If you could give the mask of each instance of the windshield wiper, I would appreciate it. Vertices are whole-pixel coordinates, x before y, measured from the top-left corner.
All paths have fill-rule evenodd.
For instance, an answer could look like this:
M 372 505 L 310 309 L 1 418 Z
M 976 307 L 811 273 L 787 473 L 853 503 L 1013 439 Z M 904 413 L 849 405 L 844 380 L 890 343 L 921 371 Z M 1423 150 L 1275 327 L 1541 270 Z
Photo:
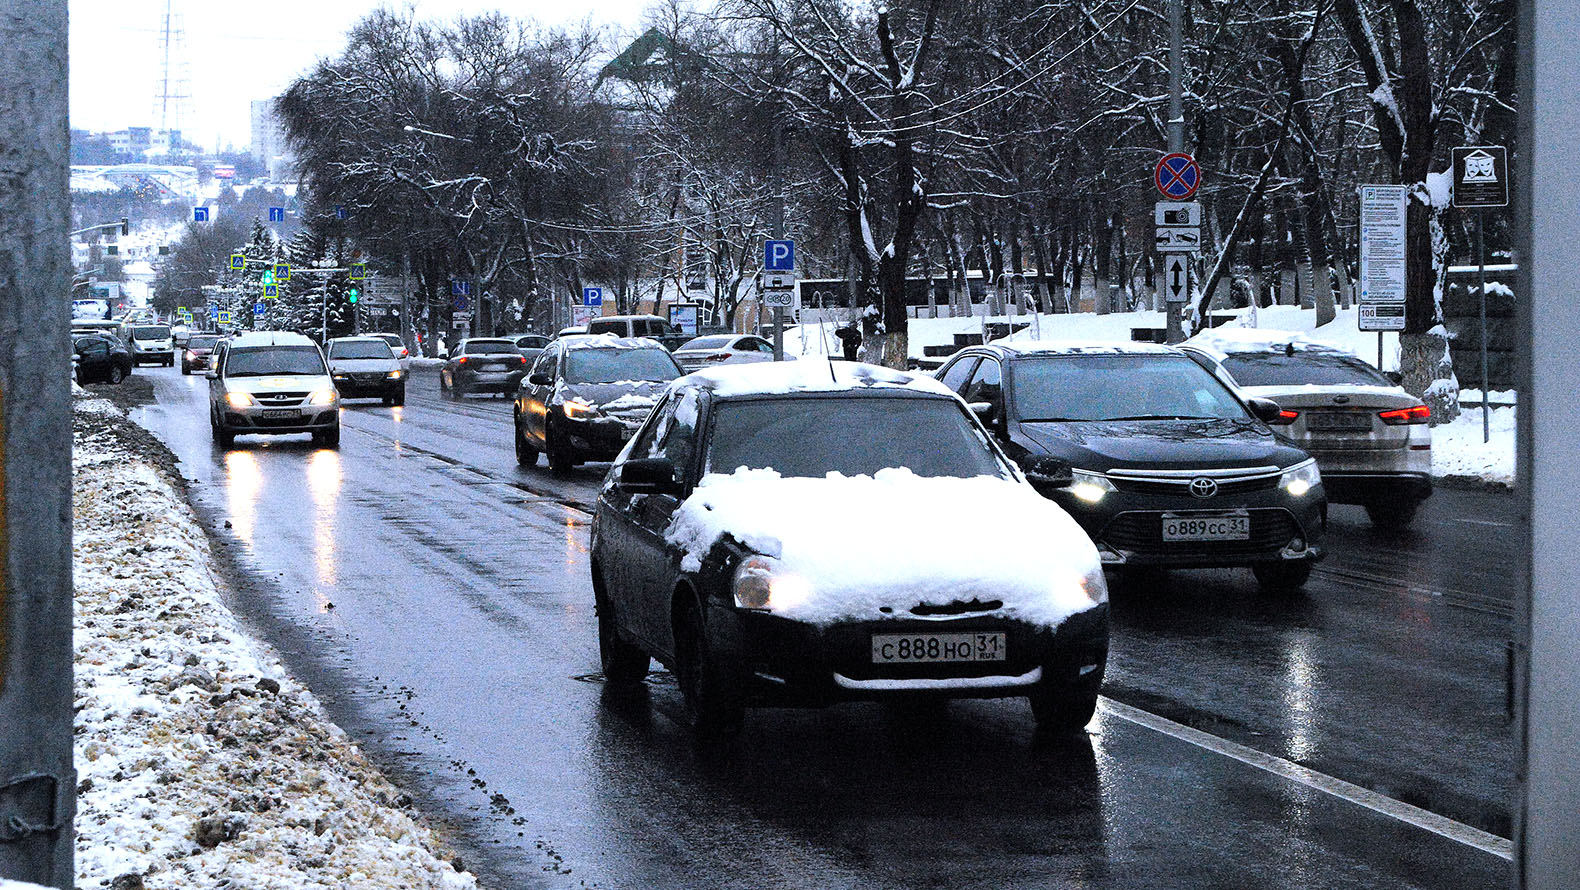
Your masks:
M 1028 422 L 1032 423 L 1041 422 L 1086 422 L 1090 418 L 1060 417 L 1023 418 L 1021 422 Z
M 1104 421 L 1161 420 L 1165 419 L 1172 420 L 1207 420 L 1220 419 L 1208 416 L 1146 414 L 1142 415 L 1115 417 L 1105 418 Z

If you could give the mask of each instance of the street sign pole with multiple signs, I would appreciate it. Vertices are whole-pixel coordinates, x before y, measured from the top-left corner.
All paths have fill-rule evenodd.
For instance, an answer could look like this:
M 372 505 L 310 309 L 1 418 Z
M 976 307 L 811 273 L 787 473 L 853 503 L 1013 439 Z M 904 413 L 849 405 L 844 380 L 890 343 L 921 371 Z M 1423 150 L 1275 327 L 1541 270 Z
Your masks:
M 1362 185 L 1360 189 L 1360 293 L 1357 301 L 1359 330 L 1378 332 L 1378 368 L 1382 370 L 1383 332 L 1405 329 L 1407 286 L 1406 242 L 1408 187 L 1401 185 Z
M 1506 207 L 1509 201 L 1507 154 L 1505 146 L 1469 146 L 1452 148 L 1451 153 L 1453 185 L 1452 205 L 1458 208 L 1473 210 L 1476 222 L 1476 246 L 1478 266 L 1481 386 L 1484 442 L 1490 442 L 1489 369 L 1486 282 L 1485 278 L 1484 209 Z
M 764 266 L 761 291 L 763 304 L 773 309 L 773 344 L 775 361 L 784 361 L 783 335 L 785 320 L 785 310 L 796 308 L 797 302 L 795 249 L 794 240 L 774 239 L 765 241 Z
M 1154 169 L 1154 185 L 1165 199 L 1154 206 L 1155 249 L 1162 260 L 1163 274 L 1158 286 L 1167 312 L 1165 338 L 1170 344 L 1183 340 L 1182 308 L 1190 299 L 1190 256 L 1200 251 L 1202 212 L 1201 203 L 1190 201 L 1201 184 L 1202 172 L 1194 158 L 1182 151 L 1175 151 L 1163 156 Z

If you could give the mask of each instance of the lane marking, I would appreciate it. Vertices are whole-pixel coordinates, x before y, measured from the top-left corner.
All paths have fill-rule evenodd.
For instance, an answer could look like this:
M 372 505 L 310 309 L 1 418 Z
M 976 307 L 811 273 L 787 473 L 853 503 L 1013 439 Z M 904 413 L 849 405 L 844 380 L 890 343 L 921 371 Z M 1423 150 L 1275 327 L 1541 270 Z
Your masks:
M 1460 523 L 1505 528 L 1512 528 L 1515 524 L 1506 522 L 1463 518 L 1458 518 L 1453 521 Z
M 1512 861 L 1513 847 L 1512 841 L 1272 755 L 1235 743 L 1103 696 L 1100 701 L 1102 712 L 1224 756 L 1449 839 Z

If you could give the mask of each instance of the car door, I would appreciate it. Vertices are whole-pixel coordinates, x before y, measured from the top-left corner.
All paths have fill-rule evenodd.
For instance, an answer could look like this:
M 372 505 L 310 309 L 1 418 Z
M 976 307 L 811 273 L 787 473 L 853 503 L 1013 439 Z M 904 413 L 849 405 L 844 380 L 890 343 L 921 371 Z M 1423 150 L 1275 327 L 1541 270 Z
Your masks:
M 523 432 L 527 440 L 540 450 L 544 448 L 546 440 L 546 421 L 549 401 L 559 372 L 559 358 L 563 350 L 561 346 L 556 345 L 546 349 L 538 356 L 519 386 L 523 419 Z M 548 375 L 550 382 L 546 385 L 533 383 L 531 379 L 539 373 Z
M 639 605 L 632 616 L 644 638 L 663 651 L 672 652 L 670 600 L 680 574 L 678 553 L 667 540 L 667 532 L 683 498 L 673 494 L 633 495 L 630 514 L 633 518 L 630 542 L 633 599 Z M 641 456 L 668 459 L 675 467 L 681 479 L 689 479 L 696 450 L 699 395 L 696 389 L 685 389 L 666 400 L 661 410 L 656 408 L 649 426 L 653 437 Z M 633 446 L 632 457 L 639 456 Z
M 83 382 L 102 380 L 108 376 L 111 358 L 109 343 L 99 338 L 85 338 L 78 341 L 77 350 L 79 358 L 79 379 Z

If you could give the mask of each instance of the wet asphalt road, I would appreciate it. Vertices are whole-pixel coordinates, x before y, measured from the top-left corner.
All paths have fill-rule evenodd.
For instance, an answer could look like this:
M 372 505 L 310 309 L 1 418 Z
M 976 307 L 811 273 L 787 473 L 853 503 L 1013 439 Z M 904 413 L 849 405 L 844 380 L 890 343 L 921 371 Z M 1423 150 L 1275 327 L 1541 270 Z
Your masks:
M 412 792 L 490 887 L 702 888 L 1313 887 L 1481 888 L 1507 885 L 1506 859 L 1200 746 L 1130 720 L 1128 705 L 1507 838 L 1514 771 L 1512 730 L 1503 711 L 1514 505 L 1507 496 L 1440 490 L 1411 534 L 1379 537 L 1358 508 L 1333 507 L 1329 558 L 1300 598 L 1260 597 L 1247 572 L 1178 572 L 1162 590 L 1114 591 L 1115 630 L 1104 706 L 1085 740 L 1037 738 L 1023 701 L 963 702 L 917 710 L 855 703 L 819 711 L 754 710 L 740 739 L 726 751 L 697 752 L 679 722 L 679 691 L 660 673 L 634 699 L 611 698 L 600 684 L 585 552 L 589 504 L 605 466 L 592 464 L 563 479 L 514 465 L 507 400 L 438 401 L 432 374 L 414 374 L 405 409 L 350 402 L 339 452 L 314 448 L 305 438 L 244 438 L 228 453 L 209 444 L 203 379 L 153 369 L 158 403 L 133 414 L 172 449 L 229 566 L 237 611 L 273 643 L 346 729 Z

